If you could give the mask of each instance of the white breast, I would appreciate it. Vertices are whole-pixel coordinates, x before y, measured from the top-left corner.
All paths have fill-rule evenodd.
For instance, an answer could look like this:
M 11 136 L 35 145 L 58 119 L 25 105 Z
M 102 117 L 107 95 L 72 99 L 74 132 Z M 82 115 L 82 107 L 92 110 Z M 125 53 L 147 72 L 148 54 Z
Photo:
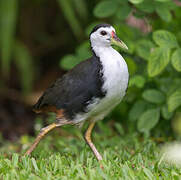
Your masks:
M 100 59 L 102 63 L 103 67 L 103 76 L 104 80 L 103 89 L 106 90 L 108 99 L 109 98 L 114 98 L 114 97 L 118 98 L 122 98 L 125 94 L 126 88 L 127 90 L 128 80 L 129 77 L 127 65 L 125 61 L 121 55 L 115 50 L 111 47 L 110 46 L 107 50 L 102 53 L 101 54 Z
M 121 55 L 115 50 L 111 47 L 106 47 L 108 48 L 96 48 L 95 54 L 99 57 L 103 67 L 102 71 L 104 80 L 103 89 L 104 90 L 106 91 L 106 95 L 103 99 L 95 98 L 92 102 L 87 108 L 88 108 L 88 113 L 80 114 L 77 115 L 74 120 L 78 123 L 90 118 L 94 121 L 100 120 L 104 118 L 121 100 L 125 94 L 125 92 L 127 88 L 129 75 L 127 65 L 125 61 Z

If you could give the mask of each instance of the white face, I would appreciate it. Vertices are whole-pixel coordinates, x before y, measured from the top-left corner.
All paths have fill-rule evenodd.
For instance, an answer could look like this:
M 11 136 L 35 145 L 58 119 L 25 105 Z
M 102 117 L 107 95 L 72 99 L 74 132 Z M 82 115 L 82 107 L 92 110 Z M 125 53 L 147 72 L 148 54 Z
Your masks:
M 93 33 L 92 33 L 90 37 L 91 45 L 92 47 L 97 46 L 101 46 L 103 47 L 112 45 L 111 44 L 112 32 L 113 30 L 115 34 L 115 29 L 111 26 L 109 27 L 102 27 L 98 29 Z

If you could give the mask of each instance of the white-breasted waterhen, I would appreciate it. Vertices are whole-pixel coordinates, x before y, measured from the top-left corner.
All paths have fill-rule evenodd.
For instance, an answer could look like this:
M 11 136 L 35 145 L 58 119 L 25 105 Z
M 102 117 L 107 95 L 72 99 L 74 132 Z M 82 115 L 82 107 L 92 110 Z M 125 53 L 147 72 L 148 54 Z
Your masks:
M 90 124 L 85 134 L 85 139 L 95 155 L 99 162 L 102 158 L 91 140 L 91 133 L 96 121 L 101 120 L 120 102 L 125 94 L 128 84 L 129 75 L 127 65 L 123 57 L 110 45 L 114 44 L 126 49 L 128 49 L 126 45 L 116 36 L 115 30 L 110 24 L 100 24 L 95 26 L 90 34 L 90 40 L 92 51 L 92 57 L 80 63 L 62 77 L 56 80 L 55 83 L 46 90 L 34 106 L 34 111 L 38 113 L 54 112 L 56 115 L 56 122 L 42 129 L 32 145 L 24 155 L 29 155 L 34 149 L 45 134 L 56 127 L 68 124 L 76 125 L 88 121 Z

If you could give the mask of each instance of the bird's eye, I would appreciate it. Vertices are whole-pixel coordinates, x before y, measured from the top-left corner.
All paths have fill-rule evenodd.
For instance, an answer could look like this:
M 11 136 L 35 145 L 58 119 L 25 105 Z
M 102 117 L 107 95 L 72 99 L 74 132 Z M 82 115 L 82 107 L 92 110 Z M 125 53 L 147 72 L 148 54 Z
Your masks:
M 100 34 L 104 36 L 108 33 L 105 31 L 101 31 Z

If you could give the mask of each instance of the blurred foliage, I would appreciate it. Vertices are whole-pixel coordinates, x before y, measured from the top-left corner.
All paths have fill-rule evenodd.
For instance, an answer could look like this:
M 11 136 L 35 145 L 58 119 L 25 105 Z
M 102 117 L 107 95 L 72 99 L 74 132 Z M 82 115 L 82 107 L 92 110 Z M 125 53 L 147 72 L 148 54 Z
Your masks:
M 12 52 L 14 41 L 14 37 L 16 25 L 17 10 L 18 2 L 17 0 L 8 0 L 6 1 L 1 1 L 0 4 L 0 37 L 1 49 L 1 53 L 2 69 L 4 74 L 7 74 L 9 71 Z
M 118 36 L 126 43 L 129 48 L 128 52 L 121 51 L 118 49 L 125 59 L 128 65 L 130 74 L 129 88 L 125 99 L 114 111 L 109 118 L 113 118 L 119 121 L 122 119 L 130 130 L 137 129 L 145 134 L 149 134 L 150 130 L 158 128 L 170 133 L 171 120 L 174 119 L 175 115 L 180 116 L 181 106 L 181 33 L 180 29 L 181 25 L 181 7 L 178 5 L 180 2 L 169 0 L 102 0 L 98 1 L 70 0 L 65 1 L 61 0 L 57 0 L 55 3 L 62 16 L 61 28 L 58 26 L 60 18 L 59 16 L 47 22 L 52 23 L 51 27 L 55 27 L 56 31 L 60 31 L 60 35 L 51 40 L 50 35 L 43 32 L 35 38 L 38 42 L 56 45 L 60 48 L 59 43 L 66 43 L 67 47 L 56 52 L 60 60 L 60 67 L 66 70 L 70 69 L 81 61 L 91 56 L 91 51 L 89 45 L 88 35 L 94 25 L 100 22 L 104 22 L 112 24 L 115 28 Z M 17 31 L 17 23 L 20 4 L 18 0 L 7 0 L 5 1 L 0 1 L 0 58 L 2 74 L 7 77 L 11 68 L 11 60 L 15 63 L 18 70 L 21 75 L 21 85 L 24 92 L 30 92 L 33 82 L 33 74 L 37 72 L 41 67 L 36 68 L 33 61 L 34 57 L 30 49 L 26 47 L 26 43 L 17 38 L 15 35 Z M 39 6 L 49 2 L 37 1 L 32 1 L 33 6 Z M 62 26 L 67 26 L 67 23 L 71 31 L 62 30 Z M 69 31 L 73 33 L 74 37 L 69 34 Z M 33 26 L 33 22 L 28 22 L 32 24 L 29 27 Z M 71 49 L 68 52 L 64 49 Z M 72 53 L 73 49 L 76 52 Z
M 181 8 L 176 5 L 173 1 L 165 0 L 132 0 L 128 1 L 126 0 L 122 1 L 116 0 L 111 1 L 103 0 L 96 4 L 93 10 L 94 16 L 100 19 L 107 18 L 106 21 L 110 22 L 116 29 L 118 36 L 125 41 L 129 48 L 128 54 L 121 52 L 127 62 L 131 76 L 130 77 L 129 87 L 126 100 L 126 103 L 121 103 L 111 115 L 115 118 L 118 113 L 117 120 L 124 116 L 127 120 L 127 114 L 129 118 L 128 126 L 132 122 L 134 122 L 138 130 L 147 134 L 159 123 L 163 126 L 170 126 L 168 121 L 174 118 L 176 112 L 180 111 L 181 99 L 181 91 L 180 93 L 181 81 L 180 73 L 181 71 L 181 53 L 179 43 L 180 45 L 180 26 Z M 151 27 L 151 31 L 143 33 L 141 27 L 139 30 L 134 27 L 128 26 L 129 16 L 133 16 L 143 21 L 145 25 Z M 81 61 L 76 51 L 76 55 L 66 55 L 60 62 L 61 67 L 69 70 L 75 63 Z M 123 108 L 127 109 L 122 112 Z

